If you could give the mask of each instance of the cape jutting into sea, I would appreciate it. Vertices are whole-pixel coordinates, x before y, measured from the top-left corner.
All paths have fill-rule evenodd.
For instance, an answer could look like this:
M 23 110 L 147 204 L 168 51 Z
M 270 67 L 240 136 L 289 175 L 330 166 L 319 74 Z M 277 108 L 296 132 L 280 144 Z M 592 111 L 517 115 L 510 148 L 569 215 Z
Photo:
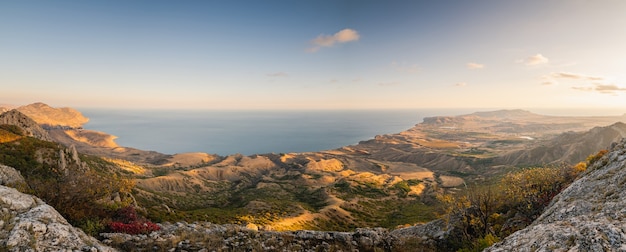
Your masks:
M 355 144 L 361 141 L 371 139 L 377 135 L 398 133 L 408 129 L 421 122 L 425 116 L 453 116 L 491 109 L 418 109 L 396 110 L 331 110 L 279 111 L 229 111 L 207 110 L 132 110 L 110 109 L 79 109 L 90 121 L 84 128 L 108 133 L 119 137 L 116 141 L 119 145 L 146 150 L 152 150 L 168 154 L 188 152 L 203 152 L 222 155 L 240 153 L 245 155 L 273 153 L 305 152 L 327 150 Z M 567 114 L 566 110 L 550 113 Z

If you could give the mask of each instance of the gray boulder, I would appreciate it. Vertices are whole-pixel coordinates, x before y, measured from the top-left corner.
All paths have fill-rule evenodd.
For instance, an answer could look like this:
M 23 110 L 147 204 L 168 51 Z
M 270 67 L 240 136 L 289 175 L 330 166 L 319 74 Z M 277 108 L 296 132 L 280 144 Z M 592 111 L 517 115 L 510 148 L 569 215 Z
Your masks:
M 20 172 L 11 167 L 3 165 L 0 164 L 0 185 L 15 187 L 21 185 L 25 185 L 26 183 Z
M 0 186 L 0 251 L 103 251 L 117 251 L 114 249 L 103 245 L 96 239 L 87 235 L 81 230 L 72 226 L 53 208 L 34 196 L 18 192 L 16 189 L 3 186 Z

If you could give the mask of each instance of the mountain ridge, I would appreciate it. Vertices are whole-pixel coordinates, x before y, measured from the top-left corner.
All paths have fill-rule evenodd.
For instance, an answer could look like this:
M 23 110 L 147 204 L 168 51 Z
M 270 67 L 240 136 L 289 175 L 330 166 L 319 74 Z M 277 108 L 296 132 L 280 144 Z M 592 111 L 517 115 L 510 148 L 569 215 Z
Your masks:
M 90 120 L 80 112 L 70 107 L 54 108 L 44 103 L 38 102 L 29 105 L 21 106 L 15 109 L 28 116 L 39 124 L 49 127 L 69 127 L 76 128 L 80 127 Z

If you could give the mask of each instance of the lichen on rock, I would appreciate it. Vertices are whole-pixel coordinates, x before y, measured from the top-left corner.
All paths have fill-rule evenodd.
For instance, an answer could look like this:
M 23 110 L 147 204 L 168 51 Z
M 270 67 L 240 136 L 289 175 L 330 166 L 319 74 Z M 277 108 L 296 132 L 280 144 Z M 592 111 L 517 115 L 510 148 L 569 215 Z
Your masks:
M 4 186 L 0 186 L 0 236 L 0 251 L 117 251 L 114 249 L 103 245 L 96 239 L 87 235 L 81 230 L 72 226 L 53 208 L 34 196 L 18 192 L 16 189 Z

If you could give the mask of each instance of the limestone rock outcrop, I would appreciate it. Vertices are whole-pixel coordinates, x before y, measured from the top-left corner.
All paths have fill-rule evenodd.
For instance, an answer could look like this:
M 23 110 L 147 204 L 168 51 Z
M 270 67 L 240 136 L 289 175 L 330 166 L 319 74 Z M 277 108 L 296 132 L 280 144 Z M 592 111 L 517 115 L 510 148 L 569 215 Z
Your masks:
M 87 235 L 81 230 L 71 226 L 56 210 L 39 199 L 31 195 L 20 193 L 16 189 L 3 186 L 0 186 L 0 251 L 117 251 L 114 249 L 103 245 L 96 239 Z
M 591 166 L 583 177 L 576 181 L 554 198 L 552 202 L 541 216 L 530 226 L 513 234 L 485 251 L 626 251 L 626 139 L 622 141 L 613 145 L 612 150 Z
M 19 171 L 18 171 L 11 167 L 3 165 L 0 164 L 0 185 L 9 186 L 14 187 L 20 185 L 26 185 L 25 179 L 24 178 Z
M 418 226 L 406 228 L 399 232 L 391 232 L 383 228 L 358 228 L 352 232 L 314 231 L 306 230 L 281 232 L 262 230 L 255 226 L 219 225 L 203 222 L 187 223 L 183 222 L 158 224 L 162 229 L 149 234 L 135 235 L 116 233 L 103 233 L 104 243 L 116 247 L 132 245 L 132 249 L 136 251 L 273 251 L 412 251 L 435 251 L 434 236 L 445 236 L 440 226 L 446 224 L 441 222 L 422 227 Z
M 0 125 L 4 124 L 13 125 L 17 126 L 24 130 L 27 136 L 31 136 L 43 140 L 48 141 L 52 141 L 52 139 L 46 131 L 32 119 L 15 109 L 4 113 L 0 114 Z

